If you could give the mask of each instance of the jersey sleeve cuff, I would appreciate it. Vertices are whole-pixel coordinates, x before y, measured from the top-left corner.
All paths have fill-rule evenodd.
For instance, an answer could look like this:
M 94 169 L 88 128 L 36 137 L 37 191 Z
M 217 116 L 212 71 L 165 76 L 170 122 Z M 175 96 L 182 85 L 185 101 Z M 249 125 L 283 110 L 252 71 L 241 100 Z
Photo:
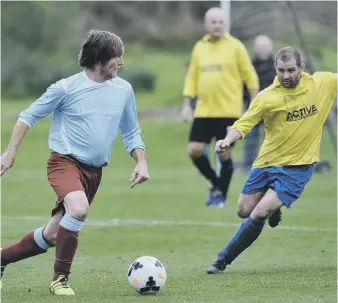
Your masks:
M 239 133 L 240 131 L 241 137 L 240 141 L 241 140 L 242 140 L 246 137 L 247 133 L 241 130 L 234 126 L 232 128 L 237 130 Z
M 35 125 L 31 123 L 26 119 L 22 117 L 19 117 L 18 120 L 19 121 L 25 124 L 30 128 L 31 128 Z

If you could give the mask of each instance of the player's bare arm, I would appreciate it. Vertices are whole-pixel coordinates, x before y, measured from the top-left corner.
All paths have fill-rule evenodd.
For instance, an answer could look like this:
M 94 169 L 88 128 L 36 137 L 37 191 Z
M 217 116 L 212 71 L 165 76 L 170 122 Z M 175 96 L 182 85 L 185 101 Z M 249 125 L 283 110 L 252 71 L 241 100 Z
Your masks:
M 138 184 L 140 184 L 146 181 L 150 178 L 149 174 L 148 167 L 145 155 L 145 151 L 143 149 L 135 148 L 132 153 L 132 157 L 136 160 L 137 164 L 135 168 L 132 173 L 130 181 L 131 183 L 130 187 L 132 188 L 136 186 Z
M 192 109 L 190 105 L 192 98 L 185 96 L 184 99 L 183 105 L 181 113 L 182 118 L 184 122 L 190 122 L 192 120 L 193 116 L 193 114 Z
M 16 155 L 20 145 L 23 140 L 24 137 L 29 128 L 26 124 L 20 121 L 18 121 L 15 126 L 13 130 L 11 138 L 7 148 L 3 155 L 1 157 L 1 176 L 10 168 L 12 167 L 15 161 Z

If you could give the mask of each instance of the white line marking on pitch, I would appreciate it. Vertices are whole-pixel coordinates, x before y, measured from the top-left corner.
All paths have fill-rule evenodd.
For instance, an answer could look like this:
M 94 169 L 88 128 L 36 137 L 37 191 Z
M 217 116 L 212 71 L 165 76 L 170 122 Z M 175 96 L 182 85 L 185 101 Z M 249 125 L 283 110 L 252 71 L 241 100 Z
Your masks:
M 195 226 L 218 227 L 238 227 L 240 223 L 216 222 L 190 221 L 170 220 L 149 220 L 127 219 L 123 219 L 113 218 L 115 219 L 103 220 L 96 220 L 88 219 L 85 224 L 85 226 L 97 228 L 104 227 L 109 227 L 128 226 L 132 225 L 149 226 Z M 277 227 L 276 226 L 276 230 L 299 231 L 316 232 L 337 232 L 337 229 L 333 228 L 318 228 L 295 226 L 288 226 L 282 225 Z M 34 221 L 36 222 L 47 221 L 50 219 L 45 217 L 23 216 L 16 217 L 8 216 L 1 216 L 1 219 L 6 221 L 5 224 L 10 222 L 11 220 L 20 221 Z

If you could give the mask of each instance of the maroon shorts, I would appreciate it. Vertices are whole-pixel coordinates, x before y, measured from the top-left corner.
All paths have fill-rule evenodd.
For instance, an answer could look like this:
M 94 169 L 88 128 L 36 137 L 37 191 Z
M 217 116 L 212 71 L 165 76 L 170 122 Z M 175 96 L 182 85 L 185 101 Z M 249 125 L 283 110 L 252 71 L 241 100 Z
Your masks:
M 100 184 L 102 173 L 102 168 L 97 168 L 85 165 L 69 155 L 63 155 L 52 151 L 48 160 L 47 171 L 48 180 L 57 196 L 56 206 L 52 211 L 52 216 L 62 208 L 64 213 L 63 200 L 68 193 L 76 191 L 82 191 L 86 194 L 89 204 L 91 204 Z

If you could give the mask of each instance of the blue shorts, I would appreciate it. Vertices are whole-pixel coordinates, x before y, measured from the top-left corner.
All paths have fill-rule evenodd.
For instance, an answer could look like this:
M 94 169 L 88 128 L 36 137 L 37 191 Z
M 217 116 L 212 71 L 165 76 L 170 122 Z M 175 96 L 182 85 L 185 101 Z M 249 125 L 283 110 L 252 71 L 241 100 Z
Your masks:
M 270 188 L 276 192 L 279 198 L 286 207 L 291 207 L 291 204 L 297 200 L 303 192 L 306 185 L 310 180 L 314 171 L 314 164 L 308 164 L 310 165 L 280 166 L 261 168 L 253 168 L 243 188 L 242 193 L 247 195 L 266 191 Z

